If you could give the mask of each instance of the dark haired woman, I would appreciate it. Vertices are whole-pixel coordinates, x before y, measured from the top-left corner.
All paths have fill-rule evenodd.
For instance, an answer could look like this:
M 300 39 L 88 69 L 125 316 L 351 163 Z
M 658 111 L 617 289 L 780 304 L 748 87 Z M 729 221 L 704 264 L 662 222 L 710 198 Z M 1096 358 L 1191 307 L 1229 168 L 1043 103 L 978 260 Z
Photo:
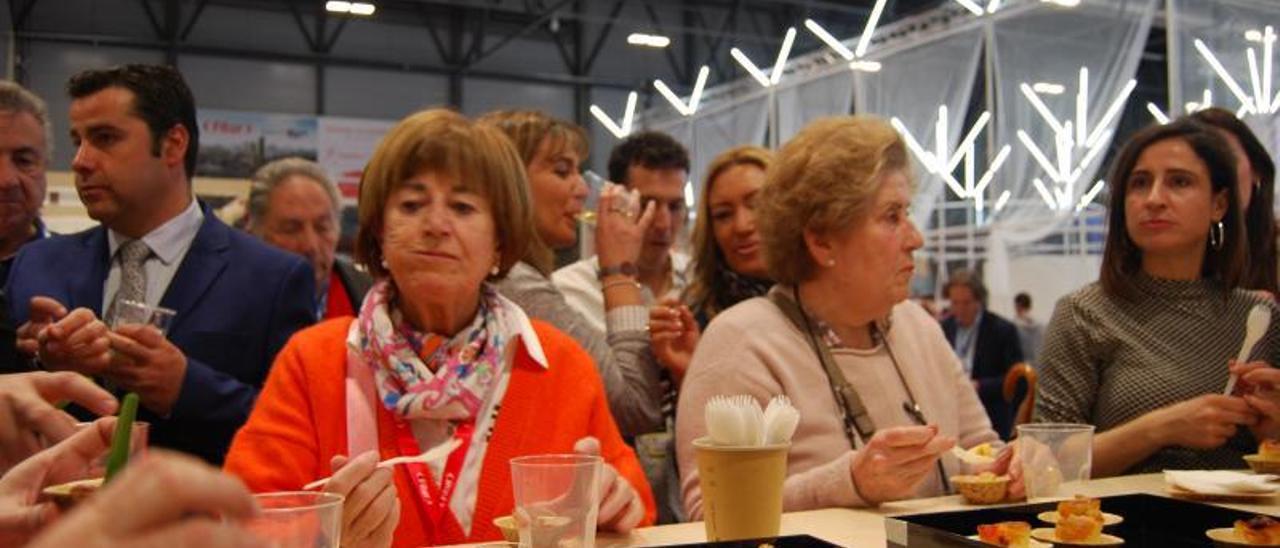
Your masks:
M 1222 394 L 1228 382 L 1228 362 L 1240 347 L 1249 310 L 1258 303 L 1275 308 L 1266 298 L 1242 288 L 1246 261 L 1244 225 L 1235 187 L 1235 159 L 1220 133 L 1202 124 L 1185 119 L 1147 128 L 1134 135 L 1119 153 L 1112 167 L 1108 233 L 1099 280 L 1060 300 L 1046 333 L 1036 411 L 1037 421 L 1089 423 L 1098 426 L 1093 449 L 1094 477 L 1163 469 L 1240 468 L 1240 456 L 1253 450 L 1256 438 L 1280 435 L 1274 419 L 1241 397 Z M 1277 342 L 1273 328 L 1255 349 L 1252 358 L 1275 364 Z M 1251 367 L 1270 367 L 1256 361 Z

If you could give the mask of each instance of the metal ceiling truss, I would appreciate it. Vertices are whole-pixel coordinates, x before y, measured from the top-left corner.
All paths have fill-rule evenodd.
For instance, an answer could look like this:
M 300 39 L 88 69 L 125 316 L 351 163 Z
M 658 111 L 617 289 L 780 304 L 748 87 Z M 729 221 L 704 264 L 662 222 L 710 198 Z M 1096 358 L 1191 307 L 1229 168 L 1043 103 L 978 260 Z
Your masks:
M 861 0 L 857 3 L 816 0 L 609 0 L 607 12 L 587 9 L 605 4 L 600 0 L 378 0 L 377 23 L 424 28 L 439 59 L 408 63 L 334 55 L 334 49 L 351 19 L 326 13 L 323 0 L 136 0 L 155 37 L 86 35 L 31 30 L 30 24 L 39 0 L 8 0 L 15 37 L 15 76 L 25 82 L 22 62 L 30 42 L 44 42 L 118 46 L 163 51 L 168 62 L 176 64 L 181 53 L 315 65 L 318 106 L 323 109 L 324 68 L 330 66 L 356 67 L 444 75 L 449 79 L 449 103 L 460 105 L 463 79 L 470 76 L 519 82 L 573 86 L 578 122 L 586 121 L 589 88 L 646 89 L 650 75 L 639 75 L 624 82 L 590 76 L 615 29 L 648 29 L 677 39 L 663 52 L 677 83 L 689 88 L 700 65 L 707 65 L 722 82 L 738 75 L 725 53 L 730 46 L 774 49 L 781 41 L 782 29 L 811 14 L 837 33 L 857 32 L 875 0 Z M 308 54 L 205 45 L 190 41 L 191 34 L 209 5 L 289 14 L 307 46 Z M 521 39 L 544 40 L 553 43 L 564 66 L 564 72 L 502 71 L 476 69 L 476 65 Z M 901 3 L 917 8 L 949 0 L 890 0 L 885 13 L 891 19 Z M 642 3 L 643 19 L 623 16 L 625 6 Z

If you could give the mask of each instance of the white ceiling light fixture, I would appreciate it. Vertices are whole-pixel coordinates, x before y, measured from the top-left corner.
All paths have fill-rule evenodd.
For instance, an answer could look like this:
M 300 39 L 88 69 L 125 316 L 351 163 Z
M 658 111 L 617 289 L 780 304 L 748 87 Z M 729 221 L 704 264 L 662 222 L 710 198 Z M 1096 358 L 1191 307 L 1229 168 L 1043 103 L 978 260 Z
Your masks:
M 700 69 L 694 86 L 687 103 L 679 98 L 661 79 L 654 79 L 653 85 L 674 108 L 684 116 L 692 116 L 696 111 L 703 93 L 707 79 L 709 75 L 709 68 L 704 65 Z
M 1075 212 L 1078 213 L 1084 210 L 1097 196 L 1105 186 L 1105 182 L 1102 180 L 1098 180 L 1091 189 L 1084 194 L 1076 206 Z
M 1213 93 L 1207 88 L 1205 88 L 1202 93 L 1201 101 L 1197 102 L 1191 100 L 1184 105 L 1186 114 L 1194 113 L 1208 108 L 1213 105 Z
M 1033 91 L 1044 94 L 1053 95 L 1060 95 L 1065 92 L 1065 86 L 1060 84 L 1044 82 L 1038 82 L 1032 85 Z
M 870 61 L 856 60 L 849 63 L 850 70 L 868 72 L 872 73 L 879 72 L 882 68 L 882 64 L 877 61 Z
M 762 71 L 737 47 L 733 47 L 730 51 L 731 57 L 741 65 L 747 73 L 759 83 L 763 87 L 771 87 L 770 78 Z
M 806 19 L 804 23 L 806 28 L 843 59 L 849 62 L 850 70 L 874 73 L 880 71 L 882 67 L 881 62 L 861 59 L 865 54 L 877 26 L 887 0 L 877 0 L 856 46 L 856 51 L 852 51 L 813 19 Z
M 641 33 L 637 32 L 628 35 L 627 40 L 628 44 L 646 47 L 659 48 L 665 48 L 669 46 L 671 41 L 669 37 L 660 35 Z
M 994 208 L 994 212 L 998 213 L 1003 210 L 1003 209 L 1008 202 L 1011 197 L 1011 190 L 1004 190 L 1001 194 L 997 199 Z
M 986 190 L 1009 156 L 1012 147 L 1004 144 L 979 178 L 976 172 L 976 139 L 992 119 L 990 112 L 983 112 L 954 149 L 948 150 L 946 139 L 950 134 L 947 107 L 943 105 L 939 107 L 934 129 L 935 151 L 926 151 L 901 120 L 895 117 L 890 120 L 891 125 L 901 134 L 908 147 L 917 157 L 929 172 L 939 176 L 958 198 L 974 200 L 974 208 L 980 223 L 984 213 Z M 953 175 L 963 161 L 963 183 Z
M 1155 103 L 1148 102 L 1146 106 L 1148 111 L 1159 124 L 1166 124 L 1170 122 L 1169 116 L 1162 111 Z
M 1071 8 L 1076 7 L 1080 5 L 1080 0 L 1041 0 L 1041 3 L 1046 3 L 1053 4 L 1058 6 Z
M 342 13 L 354 15 L 367 16 L 372 15 L 376 10 L 376 6 L 368 2 L 352 2 L 340 0 L 328 0 L 325 5 L 326 11 L 333 13 Z
M 1261 31 L 1251 30 L 1246 33 L 1246 41 L 1262 42 L 1261 60 L 1253 47 L 1244 48 L 1250 81 L 1250 89 L 1246 90 L 1222 64 L 1218 58 L 1201 39 L 1195 39 L 1193 43 L 1198 52 L 1241 104 L 1236 113 L 1240 118 L 1250 114 L 1266 115 L 1280 112 L 1280 93 L 1272 94 L 1272 79 L 1275 45 L 1277 37 L 1274 27 L 1268 25 Z M 1208 103 L 1207 99 L 1200 107 L 1205 108 Z
M 846 61 L 852 61 L 855 57 L 853 52 L 824 28 L 815 21 L 807 18 L 804 22 L 805 27 L 825 44 L 839 55 Z
M 999 10 L 1002 4 L 1002 0 L 989 0 L 984 8 L 975 0 L 953 0 L 958 4 L 976 16 L 981 16 L 985 14 L 992 14 Z
M 875 4 L 862 34 L 854 51 L 856 57 L 863 57 L 866 53 L 873 35 L 886 4 L 887 0 L 877 0 Z
M 1136 80 L 1130 79 L 1113 100 L 1094 127 L 1088 126 L 1089 102 L 1088 68 L 1082 67 L 1079 73 L 1074 120 L 1061 121 L 1045 104 L 1030 85 L 1022 83 L 1019 90 L 1052 131 L 1054 138 L 1053 158 L 1036 144 L 1025 130 L 1017 130 L 1018 139 L 1044 171 L 1049 181 L 1048 185 L 1040 178 L 1032 178 L 1033 185 L 1049 208 L 1067 212 L 1074 206 L 1077 213 L 1083 210 L 1096 196 L 1105 182 L 1099 179 L 1079 200 L 1075 199 L 1075 188 L 1085 171 L 1099 156 L 1114 130 L 1112 126 L 1126 101 L 1136 87 Z
M 979 5 L 972 0 L 954 0 L 963 7 L 968 10 L 976 16 L 980 16 L 984 14 L 984 9 Z
M 731 48 L 730 55 L 736 61 L 763 87 L 767 88 L 779 83 L 796 36 L 796 29 L 792 26 L 786 32 L 775 63 L 768 76 L 758 67 L 738 48 Z
M 628 94 L 626 105 L 621 124 L 617 123 L 611 118 L 598 106 L 594 104 L 590 105 L 589 110 L 593 116 L 613 134 L 617 139 L 623 139 L 631 133 L 633 120 L 637 102 L 638 96 L 637 92 L 633 91 Z

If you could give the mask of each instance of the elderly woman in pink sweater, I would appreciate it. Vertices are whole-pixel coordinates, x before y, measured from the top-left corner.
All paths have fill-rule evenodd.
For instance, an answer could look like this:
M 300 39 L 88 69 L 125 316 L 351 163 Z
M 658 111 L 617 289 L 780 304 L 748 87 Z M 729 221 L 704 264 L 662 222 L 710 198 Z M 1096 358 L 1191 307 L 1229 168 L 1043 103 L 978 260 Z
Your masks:
M 912 253 L 922 245 L 922 236 L 908 217 L 912 188 L 907 152 L 900 136 L 883 120 L 865 117 L 842 117 L 819 120 L 804 129 L 780 151 L 759 196 L 757 213 L 770 273 L 778 283 L 767 296 L 745 301 L 717 315 L 705 332 L 683 383 L 677 416 L 678 451 L 685 507 L 692 519 L 701 516 L 701 494 L 691 441 L 706 434 L 702 407 L 716 394 L 749 394 L 762 403 L 778 393 L 789 396 L 802 414 L 789 454 L 783 509 L 793 511 L 836 506 L 873 506 L 886 501 L 945 494 L 948 476 L 965 472 L 949 450 L 999 440 L 976 394 L 936 322 L 925 310 L 906 300 L 914 268 Z M 1007 455 L 996 463 L 1000 473 L 1009 461 Z M 841 378 L 850 389 L 840 392 Z

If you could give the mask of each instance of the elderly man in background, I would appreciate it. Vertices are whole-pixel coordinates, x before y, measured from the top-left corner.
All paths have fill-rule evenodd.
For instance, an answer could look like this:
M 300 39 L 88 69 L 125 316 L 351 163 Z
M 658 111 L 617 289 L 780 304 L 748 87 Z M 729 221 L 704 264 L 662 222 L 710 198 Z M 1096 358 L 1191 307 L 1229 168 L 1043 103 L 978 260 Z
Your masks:
M 340 204 L 336 188 L 319 165 L 303 158 L 291 157 L 276 160 L 262 166 L 254 175 L 248 205 L 248 230 L 271 245 L 300 255 L 306 259 L 315 272 L 316 292 L 315 312 L 317 320 L 354 315 L 372 283 L 371 278 L 346 259 L 336 255 L 340 233 Z
M 46 168 L 51 155 L 51 127 L 44 101 L 18 84 L 0 80 L 0 285 L 6 279 L 18 250 L 25 244 L 48 236 L 48 232 L 38 215 L 46 194 Z M 30 369 L 30 363 L 24 356 L 16 351 L 14 327 L 8 319 L 4 295 L 0 292 L 0 373 Z

